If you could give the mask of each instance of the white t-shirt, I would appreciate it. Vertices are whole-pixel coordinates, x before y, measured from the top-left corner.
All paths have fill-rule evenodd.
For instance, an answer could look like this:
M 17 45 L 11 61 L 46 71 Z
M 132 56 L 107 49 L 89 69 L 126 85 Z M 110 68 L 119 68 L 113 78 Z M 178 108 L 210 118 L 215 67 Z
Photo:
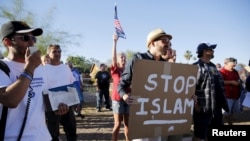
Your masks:
M 32 95 L 26 123 L 21 140 L 24 141 L 48 141 L 52 139 L 46 125 L 45 114 L 45 106 L 43 102 L 43 97 L 42 92 L 45 88 L 45 84 L 46 80 L 45 73 L 42 66 L 40 66 L 35 69 L 33 79 L 30 84 L 30 88 L 28 88 L 27 92 L 23 99 L 16 108 L 8 108 L 8 112 L 7 119 L 5 134 L 5 141 L 16 141 L 20 131 L 23 121 L 27 104 L 29 92 L 33 94 Z M 11 72 L 9 77 L 2 71 L 0 71 L 0 88 L 5 87 L 15 82 L 22 72 L 24 67 L 24 63 L 20 63 L 5 59 L 4 58 L 4 62 L 9 66 Z M 2 104 L 0 104 L 0 116 L 2 113 Z
M 47 81 L 48 81 L 47 85 L 48 89 L 57 87 L 72 84 L 75 80 L 75 79 L 70 69 L 67 65 L 63 64 L 57 65 L 56 66 L 54 65 L 46 64 L 44 67 L 45 72 L 46 70 Z

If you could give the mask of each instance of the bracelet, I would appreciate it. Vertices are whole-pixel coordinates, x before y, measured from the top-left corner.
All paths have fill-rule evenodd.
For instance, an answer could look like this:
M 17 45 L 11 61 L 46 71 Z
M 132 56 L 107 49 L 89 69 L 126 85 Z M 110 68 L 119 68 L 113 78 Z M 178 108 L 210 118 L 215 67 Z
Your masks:
M 22 72 L 21 75 L 22 76 L 29 79 L 31 82 L 32 80 L 33 79 L 31 75 L 25 72 Z
M 25 69 L 22 71 L 28 74 L 33 77 L 33 72 L 27 69 Z

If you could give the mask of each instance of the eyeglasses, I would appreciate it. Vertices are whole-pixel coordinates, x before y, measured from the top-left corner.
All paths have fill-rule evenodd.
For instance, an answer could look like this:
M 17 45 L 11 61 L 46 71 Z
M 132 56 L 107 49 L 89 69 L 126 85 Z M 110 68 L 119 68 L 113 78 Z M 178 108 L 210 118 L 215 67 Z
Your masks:
M 26 41 L 34 40 L 32 41 L 36 42 L 36 37 L 31 35 L 24 35 L 20 36 L 15 36 L 13 37 L 20 38 L 22 40 L 28 42 Z

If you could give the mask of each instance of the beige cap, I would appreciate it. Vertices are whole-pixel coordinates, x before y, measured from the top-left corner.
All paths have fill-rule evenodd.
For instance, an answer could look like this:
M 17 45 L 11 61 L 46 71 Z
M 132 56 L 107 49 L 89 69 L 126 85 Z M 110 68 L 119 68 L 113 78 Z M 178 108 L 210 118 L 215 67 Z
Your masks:
M 244 67 L 249 73 L 250 71 L 250 66 L 246 66 Z

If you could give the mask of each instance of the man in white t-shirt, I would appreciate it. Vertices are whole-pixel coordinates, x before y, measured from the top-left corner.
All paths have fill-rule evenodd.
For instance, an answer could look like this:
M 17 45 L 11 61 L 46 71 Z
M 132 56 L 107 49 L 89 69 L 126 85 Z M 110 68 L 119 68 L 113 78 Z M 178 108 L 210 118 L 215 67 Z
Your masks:
M 61 62 L 61 49 L 59 45 L 55 44 L 51 45 L 49 45 L 47 49 L 47 53 L 49 56 L 50 60 L 50 64 L 46 64 L 44 67 L 47 75 L 48 87 L 48 89 L 67 85 L 72 84 L 76 81 L 69 67 Z M 68 112 L 64 115 L 57 115 L 53 112 L 46 112 L 46 115 L 48 127 L 50 133 L 52 137 L 52 141 L 58 141 L 59 135 L 60 135 L 59 131 L 59 127 L 60 123 L 61 123 L 63 127 L 68 141 L 75 141 L 77 140 L 76 129 L 76 122 L 74 112 L 74 107 L 70 107 Z
M 52 139 L 48 131 L 45 120 L 45 105 L 43 101 L 43 96 L 42 92 L 46 87 L 46 82 L 47 82 L 44 71 L 40 64 L 41 64 L 41 53 L 39 50 L 32 53 L 30 47 L 34 46 L 36 41 L 36 37 L 42 34 L 43 30 L 40 28 L 31 28 L 25 23 L 21 21 L 11 21 L 2 25 L 1 29 L 2 41 L 8 52 L 7 57 L 2 61 L 7 65 L 10 70 L 8 74 L 1 70 L 0 71 L 0 117 L 2 117 L 2 110 L 4 106 L 8 107 L 7 120 L 5 129 L 2 130 L 2 124 L 0 134 L 4 136 L 4 141 L 15 141 L 19 140 L 26 141 L 48 141 Z M 68 106 L 64 104 L 60 104 L 56 113 L 60 115 L 65 114 L 68 110 Z M 24 119 L 27 119 L 25 124 Z

